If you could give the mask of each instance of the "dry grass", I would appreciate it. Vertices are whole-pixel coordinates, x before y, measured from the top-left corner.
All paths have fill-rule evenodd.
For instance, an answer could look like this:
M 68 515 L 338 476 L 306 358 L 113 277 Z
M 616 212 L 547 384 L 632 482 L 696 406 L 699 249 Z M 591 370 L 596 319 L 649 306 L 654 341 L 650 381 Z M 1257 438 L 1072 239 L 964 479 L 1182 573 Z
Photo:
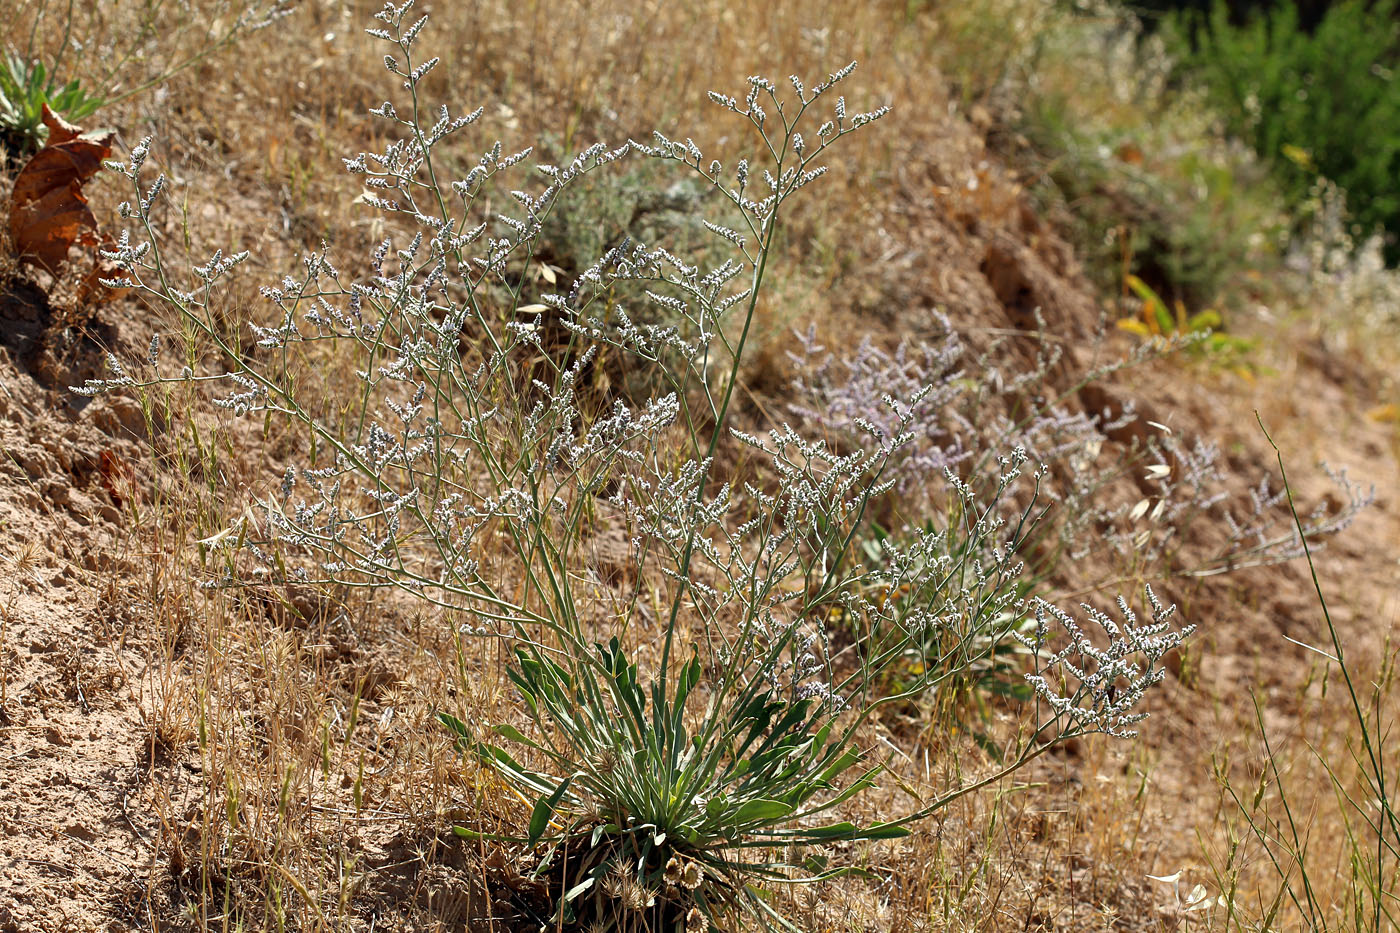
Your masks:
M 125 636 L 140 641 L 148 669 L 133 679 L 147 732 L 141 803 L 159 819 L 143 899 L 151 928 L 190 930 L 513 929 L 522 920 L 516 898 L 529 887 L 520 853 L 453 838 L 450 826 L 519 827 L 526 808 L 487 772 L 463 761 L 433 721 L 444 709 L 475 721 L 508 721 L 512 714 L 501 658 L 453 635 L 459 619 L 396 599 L 251 586 L 234 592 L 198 586 L 223 559 L 202 542 L 237 533 L 246 507 L 279 479 L 297 439 L 199 414 L 200 399 L 176 394 L 146 413 L 169 425 L 132 483 L 124 507 L 128 536 L 101 582 Z M 779 284 L 751 383 L 758 422 L 780 403 L 786 381 L 783 335 L 795 322 L 815 319 L 832 342 L 867 333 L 887 341 L 913 306 L 968 292 L 958 282 L 929 286 L 938 254 L 906 255 L 931 212 L 953 226 L 1004 231 L 1029 209 L 1017 176 L 986 161 L 978 135 L 959 120 L 998 121 L 1005 73 L 1025 66 L 1037 10 L 1018 2 L 925 9 L 899 2 L 741 5 L 725 2 L 441 5 L 423 41 L 446 54 L 430 93 L 456 105 L 487 105 L 486 135 L 569 150 L 598 138 L 642 137 L 649 129 L 720 140 L 713 155 L 737 156 L 702 92 L 754 73 L 823 74 L 853 58 L 869 104 L 900 104 L 898 131 L 866 134 L 821 201 L 804 210 L 789 233 L 786 249 L 799 271 Z M 804 928 L 849 930 L 1180 929 L 1173 893 L 1147 875 L 1196 858 L 1190 881 L 1233 887 L 1252 916 L 1278 886 L 1211 781 L 1211 761 L 1239 787 L 1258 780 L 1261 767 L 1247 705 L 1228 694 L 1273 675 L 1277 769 L 1303 793 L 1324 783 L 1312 745 L 1325 761 L 1343 761 L 1354 732 L 1334 692 L 1298 687 L 1276 671 L 1221 675 L 1201 687 L 1217 708 L 1192 728 L 1170 726 L 1171 712 L 1146 728 L 1159 732 L 1148 747 L 1088 743 L 1024 776 L 1022 782 L 962 800 L 917 836 L 834 853 L 866 872 L 823 889 L 792 892 L 784 909 Z M 102 114 L 130 142 L 156 135 L 156 158 L 176 182 L 168 240 L 198 259 L 215 247 L 252 250 L 257 260 L 227 309 L 231 321 L 264 314 L 255 286 L 331 235 L 336 255 L 359 255 L 386 233 L 383 221 L 354 204 L 354 178 L 337 170 L 339 157 L 380 145 L 365 110 L 383 98 L 375 51 L 362 33 L 368 4 L 309 4 L 220 57 Z M 967 730 L 1013 735 L 1012 710 L 963 711 L 960 731 L 916 709 L 871 737 L 892 747 L 899 780 L 862 805 L 888 813 L 989 763 Z M 1348 891 L 1339 821 L 1308 803 L 1322 896 L 1340 902 Z M 80 9 L 74 34 L 124 47 L 130 7 Z M 140 45 L 127 82 L 194 41 L 168 21 Z M 70 56 L 80 76 L 99 74 L 106 52 Z M 1384 647 L 1358 650 L 1358 673 L 1381 669 Z M 50 8 L 37 35 L 50 51 L 58 37 Z M 1222 611 L 1221 590 L 1182 594 Z M 111 216 L 115 186 L 98 185 L 94 199 Z M 334 399 L 344 374 L 329 373 L 317 392 Z M 1231 730 L 1226 750 L 1201 737 L 1213 728 Z M 955 94 L 934 65 L 935 56 L 959 79 Z M 34 2 L 19 10 L 20 29 L 42 8 Z M 1196 918 L 1206 926 L 1220 923 L 1220 911 Z

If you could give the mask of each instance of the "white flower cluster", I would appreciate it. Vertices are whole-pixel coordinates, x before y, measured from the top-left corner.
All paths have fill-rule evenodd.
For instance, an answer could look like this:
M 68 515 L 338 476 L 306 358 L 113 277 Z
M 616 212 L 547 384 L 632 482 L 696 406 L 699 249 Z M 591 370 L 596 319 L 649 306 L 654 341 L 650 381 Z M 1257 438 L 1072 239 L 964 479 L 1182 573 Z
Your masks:
M 992 477 L 986 467 L 990 452 L 1019 447 L 1056 478 L 1043 490 L 1056 503 L 1055 530 L 1065 559 L 1084 562 L 1102 551 L 1149 574 L 1200 576 L 1295 559 L 1303 549 L 1279 489 L 1262 476 L 1243 496 L 1230 492 L 1236 481 L 1213 442 L 1180 438 L 1166 426 L 1143 420 L 1130 401 L 1104 411 L 1076 410 L 1074 400 L 1054 388 L 1061 362 L 1060 347 L 1041 334 L 1038 364 L 1016 375 L 1006 375 L 992 361 L 996 346 L 974 361 L 965 360 L 965 347 L 945 317 L 935 313 L 930 323 L 937 337 L 917 344 L 904 343 L 888 352 L 865 342 L 846 355 L 830 355 L 809 329 L 792 358 L 798 367 L 795 412 L 832 435 L 867 449 L 893 446 L 902 431 L 908 434 L 886 471 L 906 497 L 924 487 L 927 475 L 954 466 L 972 476 Z M 1374 493 L 1324 464 L 1320 467 L 1337 486 L 1331 507 L 1325 501 L 1307 516 L 1303 531 L 1313 545 L 1342 531 L 1374 500 Z M 1193 542 L 1190 527 L 1205 516 L 1228 529 L 1227 538 L 1212 551 L 1182 547 Z M 1145 359 L 1140 348 L 1130 356 L 1084 376 L 1084 383 Z M 1133 427 L 1134 440 L 1121 446 L 1114 457 L 1104 453 L 1114 437 Z M 1125 501 L 1115 493 L 1125 479 L 1145 493 Z
M 1145 594 L 1152 612 L 1152 621 L 1142 624 L 1122 596 L 1117 599 L 1121 621 L 1086 604 L 1082 607 L 1104 644 L 1099 642 L 1069 614 L 1042 599 L 1033 600 L 1035 627 L 1031 633 L 1015 632 L 1014 636 L 1037 657 L 1037 671 L 1025 677 L 1057 719 L 1067 719 L 1075 733 L 1099 732 L 1118 737 L 1131 737 L 1138 733 L 1130 728 L 1148 715 L 1138 708 L 1146 692 L 1167 676 L 1160 662 L 1195 630 L 1194 624 L 1174 630 L 1170 624 L 1176 607 L 1165 608 L 1148 586 Z M 1067 637 L 1064 646 L 1045 657 L 1052 619 Z

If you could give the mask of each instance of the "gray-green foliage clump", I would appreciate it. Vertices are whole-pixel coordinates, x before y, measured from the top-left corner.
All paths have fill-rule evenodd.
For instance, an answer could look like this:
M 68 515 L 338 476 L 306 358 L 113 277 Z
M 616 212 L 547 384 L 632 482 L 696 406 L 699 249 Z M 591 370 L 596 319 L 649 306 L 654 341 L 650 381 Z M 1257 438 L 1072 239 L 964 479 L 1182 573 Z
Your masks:
M 13 153 L 25 153 L 38 149 L 42 143 L 45 131 L 42 118 L 43 109 L 46 105 L 70 121 L 80 121 L 92 115 L 101 107 L 103 100 L 75 80 L 60 84 L 41 61 L 29 60 L 11 49 L 0 55 L 0 144 Z
M 788 202 L 819 182 L 833 149 L 888 111 L 854 112 L 836 91 L 854 64 L 812 85 L 750 77 L 742 95 L 710 98 L 749 138 L 749 157 L 725 167 L 687 138 L 590 146 L 562 164 L 526 167 L 532 152 L 489 144 L 461 177 L 445 176 L 445 155 L 483 111 L 458 114 L 422 99 L 424 77 L 442 64 L 415 46 L 427 19 L 407 16 L 412 3 L 386 5 L 370 33 L 383 40 L 398 96 L 372 111 L 395 136 L 385 149 L 344 160 L 403 238 L 347 262 L 321 251 L 262 292 L 276 311 L 271 324 L 247 324 L 258 346 L 249 354 L 227 340 L 212 296 L 247 254 L 222 255 L 182 273 L 164 258 L 152 219 L 165 181 L 143 182 L 149 140 L 114 168 L 133 186 L 125 211 L 143 234 L 107 254 L 124 269 L 118 283 L 175 308 L 198 344 L 216 350 L 222 370 L 164 373 L 158 341 L 146 362 L 84 388 L 145 391 L 195 380 L 228 387 L 213 403 L 237 414 L 287 421 L 312 452 L 263 503 L 258 527 L 228 540 L 227 585 L 261 574 L 350 588 L 395 588 L 443 608 L 458 637 L 506 641 L 520 724 L 477 722 L 469 709 L 443 713 L 462 750 L 530 801 L 519 831 L 492 837 L 535 851 L 535 873 L 556 885 L 542 923 L 719 926 L 736 912 L 780 925 L 769 894 L 774 885 L 821 880 L 848 868 L 803 853 L 815 843 L 899 838 L 912 824 L 1078 734 L 1131 735 L 1145 691 L 1162 679 L 1162 659 L 1187 636 L 1154 601 L 1152 621 L 1091 613 L 1092 634 L 1066 613 L 1024 598 L 1022 551 L 1038 520 L 1038 473 L 1022 450 L 988 456 L 976 481 L 943 471 L 948 520 L 891 542 L 872 560 L 861 547 L 875 503 L 896 486 L 890 463 L 915 437 L 914 417 L 931 384 L 885 402 L 888 418 L 855 422 L 872 443 L 844 453 L 781 423 L 759 437 L 738 428 L 735 394 Z M 883 706 L 930 692 L 1015 634 L 1031 665 L 1025 727 L 995 772 L 940 790 L 917 807 L 876 822 L 848 820 L 842 808 L 878 782 L 885 766 L 865 737 Z M 544 231 L 564 192 L 586 177 L 637 158 L 673 170 L 706 193 L 701 260 L 629 236 L 612 245 L 552 294 L 533 295 Z M 591 390 L 586 376 L 604 352 L 653 375 L 642 398 Z M 310 359 L 354 375 L 349 392 L 324 404 L 309 398 L 297 373 Z M 606 534 L 624 542 L 618 587 L 602 581 L 589 545 Z M 888 692 L 892 665 L 926 672 Z M 856 641 L 833 643 L 836 625 Z

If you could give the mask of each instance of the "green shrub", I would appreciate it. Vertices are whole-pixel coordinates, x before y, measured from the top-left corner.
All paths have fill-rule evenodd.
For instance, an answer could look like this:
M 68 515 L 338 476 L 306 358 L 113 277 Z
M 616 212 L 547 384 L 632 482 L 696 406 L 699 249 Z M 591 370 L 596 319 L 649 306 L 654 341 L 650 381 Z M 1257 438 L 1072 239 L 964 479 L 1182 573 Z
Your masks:
M 1393 236 L 1387 252 L 1391 263 L 1400 258 L 1400 250 L 1393 238 L 1400 230 L 1400 91 L 1394 71 L 1400 59 L 1400 28 L 1395 0 L 1348 0 L 1331 7 L 1312 32 L 1302 29 L 1294 6 L 1286 3 L 1239 26 L 1232 24 L 1226 4 L 1218 2 L 1209 14 L 1176 17 L 1173 32 L 1186 67 L 1198 76 L 1234 131 L 1268 160 L 1293 205 L 1303 205 L 1319 175 L 1333 181 L 1346 190 L 1354 221 L 1366 232 L 1383 227 Z
M 1247 146 L 1225 136 L 1212 104 L 1199 88 L 1175 80 L 1177 62 L 1160 36 L 1149 33 L 1139 18 L 1116 3 L 1044 4 L 1021 1 L 1013 20 L 1021 34 L 1015 67 L 1006 67 L 980 48 L 958 49 L 960 42 L 981 41 L 949 28 L 948 65 L 997 112 L 997 123 L 1017 132 L 993 132 L 989 140 L 1005 150 L 1042 204 L 1041 208 L 1071 240 L 1090 277 L 1105 295 L 1127 295 L 1126 275 L 1135 273 L 1171 302 L 1182 301 L 1190 311 L 1219 306 L 1239 290 L 1232 287 L 1241 270 L 1255 265 L 1272 247 L 1282 226 L 1278 193 L 1266 168 Z M 969 17 L 1002 9 L 1002 0 L 986 0 L 960 13 Z

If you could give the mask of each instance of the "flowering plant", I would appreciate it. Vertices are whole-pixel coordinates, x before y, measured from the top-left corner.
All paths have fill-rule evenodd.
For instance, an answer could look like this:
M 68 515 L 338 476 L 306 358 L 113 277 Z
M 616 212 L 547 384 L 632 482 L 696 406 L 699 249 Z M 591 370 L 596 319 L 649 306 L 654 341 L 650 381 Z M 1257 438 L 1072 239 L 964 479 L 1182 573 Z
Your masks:
M 369 255 L 363 278 L 343 273 L 325 249 L 306 258 L 300 275 L 263 288 L 276 319 L 249 327 L 257 346 L 245 353 L 214 314 L 214 290 L 247 255 L 215 253 L 184 288 L 162 255 L 151 215 L 166 182 L 143 183 L 149 140 L 113 168 L 129 178 L 135 198 L 122 208 L 146 233 L 107 253 L 123 270 L 116 283 L 171 305 L 223 368 L 162 373 L 159 341 L 138 374 L 114 359 L 115 378 L 88 384 L 87 392 L 185 382 L 229 385 L 215 403 L 237 414 L 284 419 L 305 437 L 309 455 L 261 505 L 260 522 L 210 546 L 244 547 L 258 567 L 238 574 L 230 558 L 227 584 L 254 574 L 343 587 L 396 589 L 444 608 L 459 637 L 505 640 L 523 723 L 487 726 L 461 711 L 441 715 L 463 749 L 529 802 L 525 831 L 496 839 L 540 852 L 535 874 L 559 873 L 550 922 L 610 922 L 628 911 L 668 927 L 713 924 L 735 909 L 778 923 L 763 888 L 841 872 L 800 857 L 805 844 L 891 838 L 958 797 L 1014 771 L 1060 740 L 1091 732 L 1126 734 L 1144 690 L 1161 679 L 1160 661 L 1187 633 L 1169 631 L 1163 611 L 1149 628 L 1099 619 L 1110 641 L 1103 649 L 1065 615 L 1023 602 L 1021 553 L 1040 516 L 1024 450 L 992 458 L 990 479 L 973 484 L 944 469 L 948 522 L 922 530 L 868 562 L 859 545 L 873 503 L 894 488 L 893 458 L 914 440 L 928 385 L 886 400 L 882 421 L 852 419 L 875 443 L 846 454 L 779 424 L 761 438 L 739 429 L 733 401 L 788 201 L 821 178 L 830 149 L 888 112 L 853 113 L 835 92 L 854 64 L 809 87 L 794 76 L 790 91 L 754 76 L 742 97 L 710 97 L 748 131 L 753 155 L 727 169 L 687 139 L 590 146 L 564 165 L 535 165 L 538 180 L 503 181 L 531 155 L 491 145 L 456 179 L 457 136 L 482 115 L 426 106 L 424 80 L 441 62 L 415 52 L 426 18 L 408 19 L 411 2 L 381 10 L 371 34 L 387 43 L 384 65 L 407 93 L 372 111 L 400 136 L 383 150 L 344 160 L 368 191 L 363 201 L 412 233 L 397 251 L 387 239 Z M 841 817 L 843 804 L 871 787 L 885 769 L 865 737 L 882 707 L 932 689 L 1011 635 L 1031 614 L 1040 621 L 1028 643 L 1039 663 L 1031 678 L 1045 714 L 994 773 L 957 787 L 892 821 L 858 825 Z M 659 160 L 693 176 L 737 222 L 703 222 L 728 256 L 702 269 L 658 246 L 627 240 L 610 249 L 560 294 L 534 294 L 532 270 L 545 220 L 567 186 L 626 157 Z M 659 391 L 641 400 L 612 395 L 593 378 L 604 354 L 656 372 Z M 305 368 L 354 373 L 351 394 L 319 402 L 305 389 Z M 887 694 L 886 669 L 920 655 L 924 673 Z M 1064 627 L 1069 646 L 1050 653 L 1048 620 Z M 626 302 L 649 303 L 663 314 L 628 315 Z M 725 467 L 733 450 L 762 466 Z M 1011 490 L 1026 482 L 1028 505 L 1013 507 Z M 858 637 L 835 645 L 832 621 Z M 599 542 L 619 542 L 605 568 Z

